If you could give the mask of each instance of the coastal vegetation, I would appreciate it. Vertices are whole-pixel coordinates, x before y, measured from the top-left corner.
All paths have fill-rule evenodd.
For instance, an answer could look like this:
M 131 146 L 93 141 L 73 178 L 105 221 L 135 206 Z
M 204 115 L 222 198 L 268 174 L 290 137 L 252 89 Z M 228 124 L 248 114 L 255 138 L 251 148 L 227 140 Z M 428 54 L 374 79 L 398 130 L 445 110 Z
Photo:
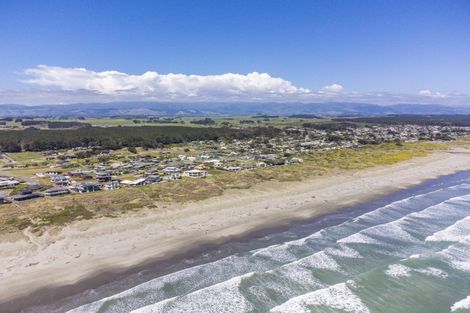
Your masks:
M 149 185 L 138 188 L 127 188 L 116 190 L 103 191 L 98 193 L 73 194 L 62 197 L 54 197 L 30 200 L 26 202 L 6 204 L 0 208 L 0 232 L 11 232 L 30 227 L 39 232 L 44 226 L 63 225 L 72 221 L 97 217 L 113 217 L 127 212 L 141 209 L 160 210 L 167 210 L 169 204 L 190 202 L 220 195 L 227 189 L 246 189 L 267 181 L 276 181 L 280 182 L 297 181 L 318 176 L 327 175 L 333 172 L 362 169 L 382 165 L 388 165 L 424 156 L 433 151 L 447 149 L 448 145 L 428 142 L 401 143 L 390 143 L 375 145 L 369 145 L 358 148 L 345 148 L 301 155 L 305 162 L 286 166 L 259 168 L 249 171 L 234 173 L 217 170 L 212 170 L 206 179 L 193 179 L 187 178 L 162 184 Z

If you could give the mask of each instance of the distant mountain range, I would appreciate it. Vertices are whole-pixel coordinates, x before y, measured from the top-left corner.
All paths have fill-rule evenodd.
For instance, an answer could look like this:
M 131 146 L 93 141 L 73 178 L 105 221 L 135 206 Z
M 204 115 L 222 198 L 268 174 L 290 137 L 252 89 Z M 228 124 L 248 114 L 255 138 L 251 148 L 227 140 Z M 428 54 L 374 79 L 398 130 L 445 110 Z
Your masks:
M 179 103 L 121 102 L 117 103 L 97 103 L 57 105 L 39 105 L 31 106 L 11 104 L 0 105 L 0 117 L 101 117 L 124 116 L 196 116 L 219 115 L 251 115 L 262 114 L 277 115 L 312 114 L 326 116 L 359 115 L 414 114 L 470 114 L 470 107 L 459 107 L 429 104 L 409 104 L 381 105 L 362 103 L 199 103 Z

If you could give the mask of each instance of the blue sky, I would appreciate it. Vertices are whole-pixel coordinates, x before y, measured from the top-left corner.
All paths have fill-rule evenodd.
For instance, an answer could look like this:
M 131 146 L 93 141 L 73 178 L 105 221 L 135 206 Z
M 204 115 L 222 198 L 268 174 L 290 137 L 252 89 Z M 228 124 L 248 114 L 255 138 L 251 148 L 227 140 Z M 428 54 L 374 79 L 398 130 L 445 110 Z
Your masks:
M 384 103 L 407 102 L 464 104 L 468 102 L 470 91 L 470 1 L 270 1 L 266 0 L 130 1 L 12 1 L 0 0 L 0 103 L 57 103 L 85 101 L 153 100 L 264 101 L 360 101 Z M 168 76 L 169 72 L 182 75 Z

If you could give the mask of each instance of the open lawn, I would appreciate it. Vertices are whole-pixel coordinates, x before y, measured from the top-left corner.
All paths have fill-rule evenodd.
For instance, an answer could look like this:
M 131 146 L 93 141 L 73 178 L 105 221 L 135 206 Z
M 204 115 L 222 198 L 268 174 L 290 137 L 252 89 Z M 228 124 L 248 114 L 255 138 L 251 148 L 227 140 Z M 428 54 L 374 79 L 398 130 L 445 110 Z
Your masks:
M 34 161 L 41 160 L 39 161 L 45 160 L 44 156 L 39 152 L 32 152 L 29 151 L 25 152 L 21 152 L 11 153 L 7 153 L 7 155 L 13 159 L 18 162 Z

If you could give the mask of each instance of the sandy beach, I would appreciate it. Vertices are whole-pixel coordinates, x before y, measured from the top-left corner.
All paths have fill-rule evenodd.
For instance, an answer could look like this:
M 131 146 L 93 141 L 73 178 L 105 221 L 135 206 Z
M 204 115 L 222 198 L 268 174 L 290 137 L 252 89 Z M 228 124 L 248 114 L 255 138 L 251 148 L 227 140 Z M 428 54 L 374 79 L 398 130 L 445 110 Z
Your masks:
M 280 183 L 268 182 L 247 190 L 229 190 L 221 196 L 184 205 L 160 205 L 158 210 L 141 211 L 116 218 L 104 218 L 77 222 L 60 229 L 52 229 L 38 237 L 27 229 L 22 233 L 5 236 L 0 243 L 0 303 L 25 295 L 45 287 L 57 287 L 74 283 L 105 270 L 129 268 L 150 259 L 160 258 L 165 259 L 208 242 L 219 242 L 265 227 L 285 224 L 299 219 L 319 216 L 346 206 L 364 202 L 436 177 L 470 169 L 470 154 L 464 150 L 453 150 L 446 152 L 437 152 L 428 156 L 389 166 L 358 171 L 343 171 L 299 182 Z

